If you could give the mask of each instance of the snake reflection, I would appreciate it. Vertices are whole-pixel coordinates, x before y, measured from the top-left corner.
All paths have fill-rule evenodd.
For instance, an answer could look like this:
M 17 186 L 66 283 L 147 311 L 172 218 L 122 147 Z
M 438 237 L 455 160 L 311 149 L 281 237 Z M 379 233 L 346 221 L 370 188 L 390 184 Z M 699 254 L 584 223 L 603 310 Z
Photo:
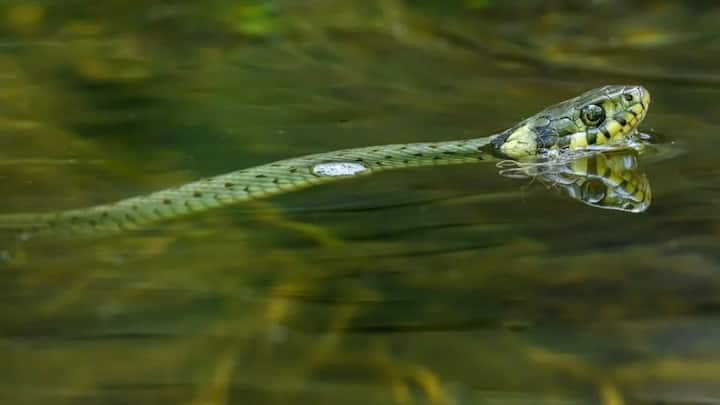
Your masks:
M 639 154 L 634 148 L 614 151 L 600 152 L 586 154 L 582 153 L 575 157 L 556 159 L 534 164 L 525 165 L 507 161 L 500 165 L 500 174 L 509 177 L 528 177 L 536 180 L 550 188 L 558 190 L 561 194 L 590 206 L 603 209 L 640 213 L 648 209 L 652 200 L 651 186 L 647 177 L 639 168 Z

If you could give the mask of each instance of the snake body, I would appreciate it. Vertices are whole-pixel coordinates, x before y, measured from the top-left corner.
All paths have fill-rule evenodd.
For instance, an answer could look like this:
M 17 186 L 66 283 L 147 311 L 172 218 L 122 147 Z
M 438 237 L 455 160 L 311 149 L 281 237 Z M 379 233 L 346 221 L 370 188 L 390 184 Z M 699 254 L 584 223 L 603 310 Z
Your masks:
M 21 213 L 0 215 L 0 227 L 20 231 L 28 235 L 45 234 L 106 234 L 142 228 L 157 222 L 253 199 L 263 198 L 345 178 L 352 178 L 388 170 L 424 166 L 456 164 L 507 159 L 522 161 L 531 159 L 554 150 L 583 149 L 597 145 L 621 145 L 644 118 L 649 106 L 650 98 L 648 91 L 640 86 L 605 86 L 552 106 L 500 133 L 487 137 L 445 142 L 400 144 L 365 147 L 341 150 L 287 159 L 199 180 L 176 187 L 93 207 L 43 213 Z

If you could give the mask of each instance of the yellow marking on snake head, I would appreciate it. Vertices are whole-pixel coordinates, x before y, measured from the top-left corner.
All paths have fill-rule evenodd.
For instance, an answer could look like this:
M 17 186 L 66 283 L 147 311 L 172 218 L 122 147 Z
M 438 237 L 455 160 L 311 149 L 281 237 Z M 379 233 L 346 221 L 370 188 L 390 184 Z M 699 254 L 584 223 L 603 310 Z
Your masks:
M 526 125 L 520 127 L 510 134 L 505 141 L 500 147 L 501 152 L 510 158 L 519 160 L 534 156 L 537 154 L 537 143 L 535 133 Z
M 579 133 L 577 134 L 573 134 L 571 137 L 570 146 L 569 144 L 570 149 L 580 149 L 584 148 L 588 146 L 587 137 L 585 133 Z
M 611 134 L 611 138 L 610 141 L 613 142 L 617 140 L 616 137 L 622 133 L 623 126 L 618 122 L 616 121 L 612 121 L 608 123 L 607 123 L 605 127 L 610 134 Z

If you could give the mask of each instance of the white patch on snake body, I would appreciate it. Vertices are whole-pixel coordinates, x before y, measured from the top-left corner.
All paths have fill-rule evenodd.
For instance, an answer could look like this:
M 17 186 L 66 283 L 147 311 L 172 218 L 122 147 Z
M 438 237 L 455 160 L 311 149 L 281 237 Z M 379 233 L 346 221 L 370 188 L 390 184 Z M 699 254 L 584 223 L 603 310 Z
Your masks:
M 318 176 L 329 176 L 333 177 L 344 176 L 352 176 L 365 171 L 369 169 L 361 164 L 352 162 L 330 162 L 328 163 L 323 163 L 313 166 L 312 173 Z

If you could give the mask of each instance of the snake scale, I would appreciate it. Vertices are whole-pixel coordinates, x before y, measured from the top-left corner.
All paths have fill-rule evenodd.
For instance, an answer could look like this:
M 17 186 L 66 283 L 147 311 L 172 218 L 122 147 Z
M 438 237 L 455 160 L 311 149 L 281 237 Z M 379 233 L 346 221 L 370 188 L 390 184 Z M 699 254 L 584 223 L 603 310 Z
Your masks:
M 550 107 L 504 131 L 487 137 L 445 142 L 398 144 L 347 149 L 287 159 L 199 180 L 176 187 L 93 207 L 42 213 L 17 213 L 0 215 L 0 228 L 15 230 L 27 235 L 48 234 L 106 234 L 142 228 L 157 222 L 253 199 L 263 198 L 345 178 L 352 178 L 388 170 L 425 166 L 456 164 L 505 159 L 525 161 L 559 150 L 580 150 L 598 146 L 623 145 L 646 115 L 650 101 L 649 91 L 640 86 L 612 85 L 595 89 Z

